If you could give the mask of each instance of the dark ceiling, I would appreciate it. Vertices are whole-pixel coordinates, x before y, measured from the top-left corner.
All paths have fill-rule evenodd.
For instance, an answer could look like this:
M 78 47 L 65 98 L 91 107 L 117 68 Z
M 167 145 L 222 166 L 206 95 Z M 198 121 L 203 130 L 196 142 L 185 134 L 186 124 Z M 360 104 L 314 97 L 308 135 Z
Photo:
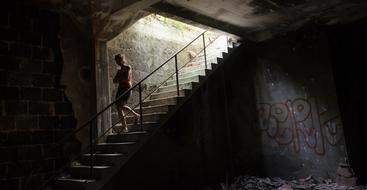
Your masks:
M 73 19 L 81 27 L 81 31 L 85 30 L 85 26 L 89 24 L 94 37 L 104 41 L 110 40 L 132 24 L 137 20 L 152 12 L 169 15 L 173 17 L 178 16 L 184 19 L 223 30 L 232 33 L 236 34 L 248 39 L 258 41 L 270 38 L 277 34 L 294 30 L 310 22 L 316 22 L 329 25 L 340 23 L 345 23 L 367 17 L 367 0 L 161 0 L 62 0 L 33 0 L 34 3 L 57 10 Z

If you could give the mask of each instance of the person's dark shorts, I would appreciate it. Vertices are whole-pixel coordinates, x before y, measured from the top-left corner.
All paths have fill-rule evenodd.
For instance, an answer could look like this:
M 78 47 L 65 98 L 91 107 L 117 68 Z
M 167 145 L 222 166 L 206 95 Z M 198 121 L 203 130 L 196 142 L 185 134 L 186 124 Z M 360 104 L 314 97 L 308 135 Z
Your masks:
M 126 87 L 119 87 L 116 94 L 115 99 L 119 98 L 122 94 L 124 94 L 122 97 L 121 98 L 117 103 L 126 103 L 129 98 L 131 95 L 131 91 L 130 91 L 126 93 L 125 94 L 123 93 L 126 91 L 130 88 Z

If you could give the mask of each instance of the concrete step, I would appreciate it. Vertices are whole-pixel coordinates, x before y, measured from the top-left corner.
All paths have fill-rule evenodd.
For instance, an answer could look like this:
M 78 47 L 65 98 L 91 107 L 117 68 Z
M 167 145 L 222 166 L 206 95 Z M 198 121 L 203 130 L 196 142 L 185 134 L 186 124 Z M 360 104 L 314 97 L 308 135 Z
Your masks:
M 217 63 L 217 58 L 220 58 L 222 56 L 222 52 L 216 52 L 216 54 L 212 56 L 208 57 L 208 56 L 206 57 L 207 63 Z M 197 63 L 196 64 L 200 63 L 201 64 L 205 64 L 204 56 L 199 57 L 198 59 L 194 59 L 192 62 L 192 64 L 193 64 Z
M 110 154 L 93 154 L 93 163 L 97 165 L 106 166 L 110 166 L 115 165 L 115 163 L 119 162 L 124 158 L 124 154 L 118 153 L 114 153 Z M 90 154 L 83 154 L 82 158 L 81 159 L 81 163 L 85 165 L 89 165 L 91 163 L 90 160 Z
M 206 75 L 207 70 L 203 69 L 198 69 L 200 70 L 191 70 L 190 72 L 182 73 L 179 74 L 179 78 L 185 78 L 193 76 L 199 76 L 197 75 L 204 76 Z M 171 80 L 175 79 L 175 77 L 174 75 L 171 79 L 173 79 Z
M 217 55 L 219 51 L 220 52 L 223 52 L 223 50 L 221 50 L 225 48 L 220 48 L 221 49 L 215 48 L 207 47 L 205 51 L 207 57 L 212 57 Z M 203 57 L 204 55 L 204 51 L 202 51 L 195 57 Z
M 162 105 L 176 105 L 178 102 L 178 98 L 180 97 L 175 96 L 173 97 L 169 97 L 160 99 L 148 100 L 144 102 L 143 103 L 143 107 L 153 106 Z
M 98 143 L 95 147 L 96 151 L 99 153 L 128 153 L 131 147 L 135 145 L 137 143 L 135 142 L 122 142 L 118 143 Z
M 175 91 L 170 91 L 164 92 L 154 93 L 150 96 L 150 100 L 159 99 L 170 97 L 177 96 L 177 90 L 173 90 Z M 186 90 L 182 89 L 184 90 L 179 90 L 179 94 L 180 96 L 184 96 L 188 94 L 192 90 Z
M 84 179 L 66 178 L 58 178 L 55 180 L 55 184 L 58 188 L 59 187 L 64 190 L 82 190 L 89 189 L 94 185 L 95 181 L 96 180 L 90 179 Z
M 196 75 L 195 76 L 191 76 L 186 78 L 179 78 L 179 84 L 191 82 L 199 82 L 200 76 Z M 175 85 L 176 83 L 176 79 L 174 79 L 166 81 L 164 85 L 167 86 L 171 85 Z
M 228 53 L 224 52 L 222 54 L 223 59 L 227 58 L 229 55 Z
M 177 89 L 176 85 L 170 85 L 168 86 L 161 86 L 155 93 L 167 92 L 168 91 L 173 91 L 177 90 Z M 183 84 L 179 84 L 179 89 L 182 90 L 182 89 L 191 90 L 195 84 L 199 84 L 197 83 L 181 83 Z
M 141 130 L 145 131 L 149 131 L 153 129 L 156 124 L 157 126 L 157 122 L 143 122 L 143 128 L 142 130 L 139 122 L 136 124 L 128 124 L 129 133 L 130 132 L 141 131 Z M 122 124 L 117 124 L 120 125 Z
M 90 166 L 88 165 L 78 165 L 74 166 L 71 166 L 68 168 L 72 178 L 87 179 L 100 179 L 108 173 L 111 169 L 111 167 L 109 166 L 93 166 L 93 169 L 92 176 L 90 176 Z
M 156 105 L 158 106 L 143 107 L 142 110 L 143 114 L 146 114 L 158 112 L 169 112 L 169 110 L 174 106 L 168 105 Z M 139 106 L 135 111 L 140 114 L 140 111 Z M 155 99 L 167 97 L 168 96 L 161 96 L 163 97 L 159 97 L 155 98 Z M 151 94 L 153 95 L 156 93 Z
M 159 120 L 161 116 L 166 114 L 168 112 L 153 112 L 155 113 L 151 113 L 143 114 L 142 118 L 143 120 L 143 122 L 155 122 Z M 132 116 L 128 116 L 127 118 L 126 116 L 126 121 L 128 124 L 132 124 L 135 123 L 135 118 Z M 139 119 L 138 122 L 136 123 L 139 123 Z M 144 105 L 144 102 L 143 103 Z
M 196 63 L 194 63 L 191 65 L 186 66 L 179 70 L 179 74 L 182 74 L 189 73 L 194 70 L 201 70 L 206 69 L 205 66 L 205 64 L 201 64 L 194 62 Z M 207 69 L 209 69 L 210 70 L 212 65 L 211 63 L 207 63 Z
M 147 134 L 147 131 L 138 131 L 134 132 L 130 132 L 121 134 L 116 134 L 108 135 L 106 141 L 108 143 L 124 142 L 128 141 L 133 142 L 131 141 L 136 142 L 140 140 Z

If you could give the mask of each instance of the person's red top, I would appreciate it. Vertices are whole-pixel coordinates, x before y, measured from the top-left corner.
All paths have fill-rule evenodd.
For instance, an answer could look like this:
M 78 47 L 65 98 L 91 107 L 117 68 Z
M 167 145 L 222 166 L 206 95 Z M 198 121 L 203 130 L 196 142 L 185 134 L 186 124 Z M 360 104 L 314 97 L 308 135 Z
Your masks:
M 114 79 L 112 80 L 116 83 L 119 83 L 119 86 L 122 87 L 127 88 L 131 88 L 132 86 L 132 78 L 131 67 L 129 66 L 123 65 L 120 70 L 119 69 Z

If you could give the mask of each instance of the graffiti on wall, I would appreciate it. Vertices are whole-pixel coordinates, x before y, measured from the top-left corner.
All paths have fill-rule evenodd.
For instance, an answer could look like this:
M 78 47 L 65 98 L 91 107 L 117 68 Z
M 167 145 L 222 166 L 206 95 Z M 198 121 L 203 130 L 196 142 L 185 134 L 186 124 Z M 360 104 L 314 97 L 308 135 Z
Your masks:
M 334 147 L 340 140 L 342 136 L 342 126 L 340 118 L 338 115 L 332 115 L 326 110 L 320 110 L 320 108 L 315 97 L 311 97 L 307 99 L 299 98 L 291 100 L 286 100 L 285 102 L 271 103 L 259 103 L 257 107 L 257 112 L 259 121 L 260 129 L 267 134 L 268 137 L 274 140 L 278 145 L 285 146 L 292 146 L 295 152 L 299 152 L 301 148 L 305 147 L 313 150 L 317 155 L 325 155 L 325 147 L 326 143 Z

